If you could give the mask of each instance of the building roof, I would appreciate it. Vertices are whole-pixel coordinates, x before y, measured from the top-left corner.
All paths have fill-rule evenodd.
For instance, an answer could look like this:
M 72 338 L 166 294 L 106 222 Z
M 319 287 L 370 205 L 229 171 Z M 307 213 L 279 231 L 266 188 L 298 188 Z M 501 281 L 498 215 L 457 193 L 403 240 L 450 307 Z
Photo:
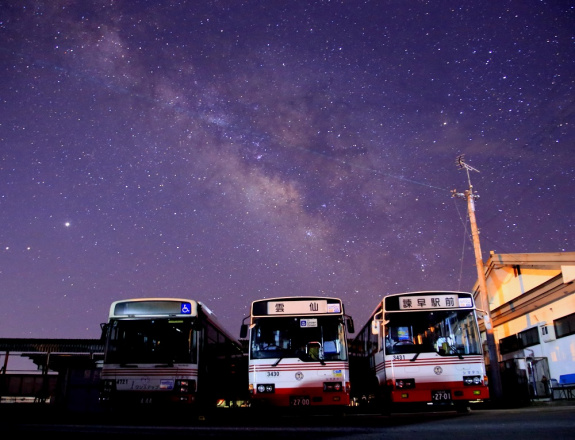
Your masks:
M 575 293 L 575 285 L 574 281 L 575 271 L 575 252 L 537 253 L 503 254 L 497 254 L 492 251 L 488 260 L 485 264 L 485 274 L 488 279 L 494 269 L 506 267 L 552 270 L 557 270 L 558 274 L 545 282 L 524 293 L 512 301 L 491 310 L 492 323 L 496 327 L 554 302 L 563 297 Z M 474 287 L 474 292 L 479 292 L 479 282 Z
M 20 356 L 29 358 L 39 367 L 56 371 L 76 365 L 93 365 L 98 360 L 103 359 L 104 341 L 100 339 L 36 339 L 14 338 L 0 338 L 0 353 L 4 353 L 6 357 L 10 354 L 20 354 Z

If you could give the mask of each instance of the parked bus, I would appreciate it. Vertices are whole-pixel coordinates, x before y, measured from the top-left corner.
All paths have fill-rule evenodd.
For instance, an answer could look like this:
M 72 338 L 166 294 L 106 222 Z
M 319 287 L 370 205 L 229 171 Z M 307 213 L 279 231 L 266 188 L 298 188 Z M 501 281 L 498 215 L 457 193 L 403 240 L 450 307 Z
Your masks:
M 344 313 L 344 307 L 340 299 L 320 297 L 305 297 L 301 296 L 257 300 L 252 303 L 250 316 L 246 317 L 242 326 L 240 338 L 245 338 L 248 334 L 248 326 L 245 322 L 249 319 L 249 389 L 252 407 L 298 407 L 331 408 L 348 406 L 350 402 L 350 393 L 347 333 L 353 333 L 353 320 Z
M 102 324 L 102 336 L 105 340 L 105 352 L 101 375 L 100 401 L 107 407 L 113 409 L 126 408 L 126 405 L 141 405 L 167 408 L 196 406 L 204 409 L 242 405 L 243 393 L 247 399 L 247 359 L 239 343 L 219 325 L 213 313 L 201 302 L 187 299 L 167 298 L 143 298 L 117 301 L 111 304 L 108 323 Z
M 472 293 L 443 291 L 427 291 L 396 294 L 385 296 L 377 306 L 367 322 L 351 343 L 350 353 L 351 357 L 353 404 L 368 404 L 387 414 L 394 408 L 408 408 L 411 404 L 432 406 L 437 405 L 449 406 L 461 412 L 468 411 L 470 402 L 489 399 L 488 382 L 474 300 Z

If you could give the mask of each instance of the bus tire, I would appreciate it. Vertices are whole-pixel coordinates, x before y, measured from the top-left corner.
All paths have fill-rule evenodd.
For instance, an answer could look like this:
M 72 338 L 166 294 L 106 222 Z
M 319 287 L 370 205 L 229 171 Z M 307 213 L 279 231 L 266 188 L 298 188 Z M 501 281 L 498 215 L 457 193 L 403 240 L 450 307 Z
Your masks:
M 471 412 L 471 409 L 468 402 L 464 402 L 462 403 L 455 403 L 455 408 L 457 413 L 460 414 L 467 414 Z

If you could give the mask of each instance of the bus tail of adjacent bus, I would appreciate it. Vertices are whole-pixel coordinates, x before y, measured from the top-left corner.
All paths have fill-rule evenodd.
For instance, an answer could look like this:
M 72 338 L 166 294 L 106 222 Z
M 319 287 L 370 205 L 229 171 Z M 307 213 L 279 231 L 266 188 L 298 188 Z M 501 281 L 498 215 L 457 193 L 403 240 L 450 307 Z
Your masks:
M 213 313 L 202 303 L 194 300 L 171 298 L 142 298 L 118 301 L 111 304 L 108 322 L 102 325 L 103 335 L 105 339 L 105 355 L 101 373 L 100 401 L 105 408 L 122 410 L 135 406 L 161 408 L 195 407 L 204 409 L 240 405 L 249 397 L 246 391 L 247 359 L 240 344 L 219 325 Z
M 259 300 L 252 302 L 250 315 L 244 319 L 240 337 L 247 338 L 249 329 L 248 349 L 249 355 L 249 388 L 252 408 L 297 408 L 307 411 L 348 406 L 350 401 L 350 390 L 347 334 L 353 332 L 353 320 L 344 313 L 344 308 L 340 299 L 320 297 L 285 297 Z M 249 324 L 244 323 L 249 318 Z
M 462 412 L 468 411 L 471 402 L 489 400 L 489 391 L 481 340 L 473 295 L 467 292 L 429 291 L 388 295 L 379 303 L 365 325 L 351 343 L 350 354 L 353 401 L 355 405 L 365 404 L 386 412 L 409 408 L 436 407 L 452 408 Z

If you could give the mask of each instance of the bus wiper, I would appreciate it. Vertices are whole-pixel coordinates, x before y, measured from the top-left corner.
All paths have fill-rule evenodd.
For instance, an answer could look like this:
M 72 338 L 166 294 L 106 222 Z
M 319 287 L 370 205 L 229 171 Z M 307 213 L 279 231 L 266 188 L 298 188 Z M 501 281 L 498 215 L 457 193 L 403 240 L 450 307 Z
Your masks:
M 450 354 L 457 354 L 458 358 L 460 359 L 464 359 L 463 355 L 459 352 L 455 346 L 450 346 Z
M 284 357 L 282 356 L 278 358 L 276 362 L 271 365 L 272 367 L 276 367 L 279 363 Z
M 306 362 L 314 361 L 318 361 L 322 364 L 320 365 L 325 365 L 325 363 L 323 359 L 316 359 L 311 357 L 308 353 L 304 352 L 301 350 L 296 350 L 295 354 L 301 361 Z M 277 363 L 271 366 L 275 366 L 279 361 Z M 283 357 L 279 359 L 282 360 Z
M 165 364 L 159 364 L 155 365 L 155 368 L 159 368 L 172 367 L 174 366 L 173 362 L 169 361 L 171 362 L 169 362 Z
M 413 358 L 409 360 L 412 362 L 414 362 L 418 357 L 421 353 L 422 352 L 417 352 Z
M 295 353 L 298 358 L 299 359 L 304 362 L 306 362 L 308 361 L 306 353 L 300 350 L 296 350 L 296 352 Z

